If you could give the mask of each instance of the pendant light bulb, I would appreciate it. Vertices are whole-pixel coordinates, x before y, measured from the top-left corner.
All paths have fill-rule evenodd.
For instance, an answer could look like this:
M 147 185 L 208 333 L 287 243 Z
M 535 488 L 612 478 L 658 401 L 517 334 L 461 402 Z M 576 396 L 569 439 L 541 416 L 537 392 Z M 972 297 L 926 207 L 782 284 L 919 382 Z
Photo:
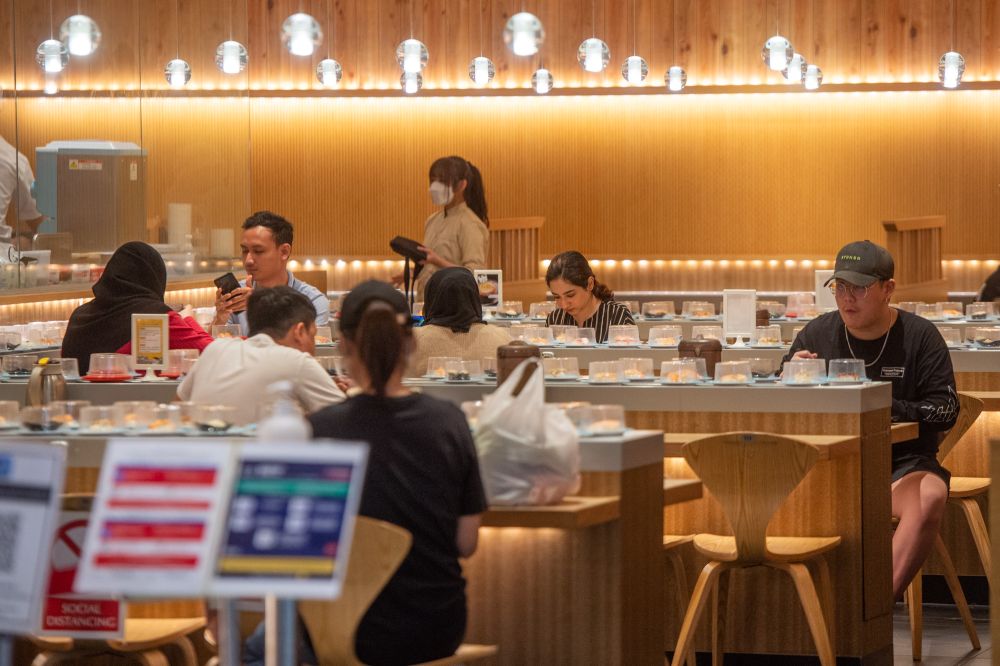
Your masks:
M 607 44 L 599 38 L 593 37 L 583 41 L 578 48 L 578 61 L 585 71 L 596 73 L 604 71 L 610 62 L 610 50 Z
M 786 69 L 781 72 L 786 80 L 792 83 L 799 83 L 803 81 L 807 70 L 808 64 L 803 56 L 795 52 Z
M 51 74 L 58 73 L 62 71 L 68 63 L 69 58 L 66 46 L 58 40 L 52 39 L 47 39 L 40 44 L 36 50 L 36 61 L 43 69 L 46 73 Z
M 622 66 L 622 77 L 629 83 L 635 85 L 643 82 L 648 75 L 648 64 L 643 58 L 637 55 L 632 55 L 627 58 Z
M 396 58 L 404 73 L 420 73 L 427 65 L 429 57 L 428 51 L 425 45 L 418 40 L 410 38 L 403 41 L 397 46 L 396 53 Z
M 531 80 L 532 86 L 537 94 L 546 94 L 551 91 L 554 85 L 554 80 L 550 71 L 544 68 L 540 68 L 534 72 Z
M 237 74 L 241 72 L 246 68 L 248 61 L 248 53 L 246 47 L 237 41 L 232 40 L 228 40 L 221 43 L 217 49 L 216 54 L 216 63 L 218 68 L 225 74 Z
M 404 72 L 401 77 L 400 81 L 403 92 L 407 94 L 415 94 L 422 88 L 423 80 L 422 75 L 418 72 Z
M 299 12 L 291 15 L 284 21 L 282 28 L 282 41 L 288 51 L 293 55 L 305 57 L 311 56 L 317 47 L 322 43 L 323 37 L 321 26 L 315 18 L 308 14 Z
M 808 90 L 815 90 L 819 88 L 822 83 L 823 77 L 822 71 L 818 66 L 810 64 L 807 67 L 803 80 L 804 87 Z
M 684 69 L 679 66 L 671 66 L 668 70 L 665 76 L 665 82 L 668 88 L 672 92 L 680 92 L 686 87 L 687 79 L 687 75 Z
M 776 35 L 767 40 L 762 50 L 762 58 L 770 70 L 780 72 L 786 69 L 794 55 L 794 50 L 789 40 L 780 35 Z
M 965 70 L 965 59 L 960 53 L 953 51 L 949 51 L 942 55 L 939 61 L 939 69 L 938 67 L 939 79 L 945 88 L 951 89 L 958 88 Z
M 515 55 L 525 57 L 535 55 L 539 50 L 544 41 L 545 35 L 543 25 L 538 17 L 528 12 L 519 12 L 510 17 L 505 26 L 503 33 L 503 38 L 505 43 Z
M 69 16 L 60 26 L 60 39 L 67 47 L 70 55 L 79 57 L 88 56 L 96 50 L 101 40 L 101 32 L 95 21 L 89 17 L 81 14 Z
M 172 88 L 179 89 L 184 87 L 191 80 L 191 70 L 190 66 L 185 60 L 177 58 L 168 62 L 164 71 L 167 82 Z
M 338 61 L 328 58 L 319 62 L 316 68 L 317 78 L 324 87 L 332 88 L 338 85 L 342 77 L 342 67 Z
M 488 57 L 480 56 L 475 58 L 470 62 L 469 69 L 469 76 L 474 83 L 479 86 L 484 86 L 491 82 L 495 75 L 495 67 L 492 61 Z

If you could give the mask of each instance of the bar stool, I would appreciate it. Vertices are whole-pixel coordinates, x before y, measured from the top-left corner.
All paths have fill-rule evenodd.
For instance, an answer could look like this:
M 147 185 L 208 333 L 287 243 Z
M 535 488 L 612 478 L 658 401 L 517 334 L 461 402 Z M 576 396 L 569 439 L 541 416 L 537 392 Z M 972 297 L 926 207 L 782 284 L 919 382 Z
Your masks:
M 31 636 L 31 641 L 43 651 L 32 661 L 32 666 L 47 666 L 67 661 L 75 661 L 89 657 L 109 654 L 152 666 L 175 664 L 179 666 L 197 666 L 198 662 L 195 649 L 188 636 L 206 627 L 206 620 L 201 614 L 203 605 L 199 602 L 188 604 L 181 602 L 180 606 L 184 607 L 195 616 L 176 618 L 125 618 L 123 639 L 91 640 L 79 640 L 65 637 Z M 64 495 L 62 499 L 62 511 L 91 512 L 94 494 L 82 493 Z M 173 648 L 179 656 L 179 660 L 168 661 L 165 651 L 167 647 Z
M 298 608 L 312 640 L 314 651 L 321 664 L 336 664 L 344 666 L 361 666 L 354 649 L 355 634 L 362 617 L 399 567 L 411 546 L 412 536 L 407 530 L 389 523 L 359 516 L 354 529 L 354 536 L 347 573 L 340 599 L 334 602 L 318 601 L 299 601 Z M 497 646 L 462 644 L 454 655 L 416 666 L 443 666 L 468 663 L 495 656 L 498 650 Z
M 990 485 L 990 478 L 966 477 L 952 477 L 949 486 L 948 503 L 959 506 L 965 516 L 987 578 L 990 583 L 991 568 L 990 543 L 984 519 L 976 498 L 987 493 Z M 942 565 L 944 577 L 968 635 L 973 649 L 980 650 L 981 646 L 973 619 L 950 554 L 939 534 L 935 541 L 935 550 Z M 979 417 L 984 406 L 982 401 L 965 393 L 959 393 L 959 413 L 956 423 L 939 446 L 938 459 L 941 463 Z M 923 569 L 914 578 L 907 590 L 906 595 L 911 631 L 912 652 L 914 661 L 922 660 L 922 581 Z
M 841 537 L 766 537 L 767 526 L 775 512 L 816 463 L 819 454 L 815 448 L 796 439 L 772 434 L 735 432 L 689 441 L 683 448 L 685 459 L 722 507 L 735 536 L 700 534 L 694 536 L 694 548 L 709 560 L 698 578 L 682 626 L 672 664 L 680 666 L 693 648 L 693 637 L 709 596 L 713 599 L 713 662 L 717 663 L 721 655 L 722 629 L 718 620 L 718 605 L 725 607 L 727 586 L 722 578 L 730 569 L 767 566 L 787 573 L 794 581 L 822 666 L 832 666 L 836 663 L 826 617 L 834 618 L 829 570 L 823 555 L 840 545 Z M 816 564 L 820 588 L 818 593 L 807 563 Z

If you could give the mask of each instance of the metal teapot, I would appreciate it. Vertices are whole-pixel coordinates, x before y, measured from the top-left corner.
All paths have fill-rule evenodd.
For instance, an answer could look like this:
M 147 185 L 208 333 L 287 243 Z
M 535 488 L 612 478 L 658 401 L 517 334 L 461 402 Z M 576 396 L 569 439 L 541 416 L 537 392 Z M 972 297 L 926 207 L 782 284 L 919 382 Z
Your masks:
M 33 368 L 28 384 L 28 406 L 43 406 L 55 401 L 66 400 L 66 384 L 59 361 L 42 357 Z

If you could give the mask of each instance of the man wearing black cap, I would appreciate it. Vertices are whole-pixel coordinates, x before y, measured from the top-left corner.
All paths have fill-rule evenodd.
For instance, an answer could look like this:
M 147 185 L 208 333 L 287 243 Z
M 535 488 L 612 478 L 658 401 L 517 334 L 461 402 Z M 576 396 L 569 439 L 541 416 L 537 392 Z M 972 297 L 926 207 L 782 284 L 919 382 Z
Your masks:
M 898 599 L 923 565 L 937 534 L 947 497 L 950 474 L 936 460 L 940 434 L 953 426 L 958 412 L 954 375 L 948 350 L 938 329 L 925 318 L 888 306 L 895 288 L 893 259 L 886 249 L 867 241 L 857 241 L 844 246 L 837 255 L 834 274 L 827 284 L 835 296 L 838 308 L 813 320 L 797 335 L 786 358 L 863 359 L 868 379 L 892 383 L 892 421 L 920 423 L 918 438 L 892 446 L 892 512 L 900 521 L 893 538 L 893 592 Z

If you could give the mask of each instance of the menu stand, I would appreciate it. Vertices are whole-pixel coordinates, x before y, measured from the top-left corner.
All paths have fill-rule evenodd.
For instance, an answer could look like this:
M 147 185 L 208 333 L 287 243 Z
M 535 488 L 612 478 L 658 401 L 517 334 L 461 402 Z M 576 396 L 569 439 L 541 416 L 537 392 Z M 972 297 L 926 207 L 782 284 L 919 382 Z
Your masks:
M 219 598 L 217 602 L 217 624 L 218 628 L 217 649 L 220 666 L 239 666 L 241 662 L 240 656 L 241 652 L 239 637 L 240 633 L 235 599 L 229 598 Z
M 269 594 L 265 599 L 265 639 L 266 645 L 265 666 L 297 666 L 298 628 L 297 604 L 294 599 L 280 598 Z
M 13 640 L 11 636 L 6 634 L 0 634 L 0 666 L 13 666 Z

